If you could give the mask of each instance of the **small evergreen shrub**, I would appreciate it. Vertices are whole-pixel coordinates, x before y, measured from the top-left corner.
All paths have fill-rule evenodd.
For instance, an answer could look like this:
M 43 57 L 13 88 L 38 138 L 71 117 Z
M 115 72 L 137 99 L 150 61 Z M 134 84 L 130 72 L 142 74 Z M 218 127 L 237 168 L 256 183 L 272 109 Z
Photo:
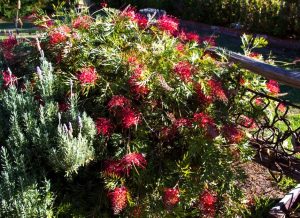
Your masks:
M 15 69 L 16 74 L 5 67 L 2 72 L 0 123 L 2 148 L 0 192 L 1 198 L 0 210 L 5 216 L 44 217 L 109 217 L 115 215 L 126 217 L 163 217 L 167 216 L 188 217 L 231 217 L 241 214 L 246 205 L 242 203 L 243 194 L 237 184 L 242 178 L 239 170 L 234 163 L 251 157 L 251 150 L 248 146 L 249 138 L 256 127 L 256 121 L 264 113 L 273 116 L 268 109 L 273 106 L 269 103 L 264 112 L 257 112 L 255 117 L 249 117 L 253 109 L 248 102 L 254 96 L 244 89 L 249 88 L 275 95 L 280 91 L 276 81 L 266 81 L 224 60 L 219 62 L 208 54 L 207 48 L 215 44 L 212 38 L 202 38 L 196 34 L 181 31 L 176 17 L 167 16 L 148 20 L 129 7 L 122 11 L 107 8 L 103 8 L 92 17 L 86 14 L 77 14 L 71 11 L 58 19 L 47 20 L 46 28 L 39 42 L 32 42 L 30 58 L 18 62 L 18 52 L 26 42 L 11 37 L 2 42 L 2 54 L 5 66 Z M 248 44 L 265 44 L 264 40 L 245 37 L 244 42 L 248 55 L 253 55 Z M 258 98 L 252 100 L 256 107 L 263 107 L 265 102 Z M 15 66 L 23 66 L 24 71 Z M 37 62 L 39 67 L 32 69 Z

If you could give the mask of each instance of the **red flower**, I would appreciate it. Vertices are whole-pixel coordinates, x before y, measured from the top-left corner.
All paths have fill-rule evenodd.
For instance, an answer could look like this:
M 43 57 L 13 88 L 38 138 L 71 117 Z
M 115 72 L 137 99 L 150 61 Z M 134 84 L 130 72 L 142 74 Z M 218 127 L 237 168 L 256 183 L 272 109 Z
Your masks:
M 258 106 L 262 106 L 263 104 L 264 103 L 262 98 L 260 97 L 259 97 L 255 99 L 254 103 Z
M 108 196 L 110 200 L 112 208 L 114 215 L 118 215 L 119 214 L 126 208 L 127 204 L 127 197 L 128 191 L 126 187 L 124 186 L 123 186 L 119 188 L 118 187 L 108 193 Z
M 104 1 L 100 3 L 101 8 L 106 8 L 108 5 L 108 3 Z
M 149 89 L 149 88 L 144 85 L 139 84 L 140 80 L 142 76 L 141 77 L 142 71 L 142 67 L 139 65 L 134 71 L 134 73 L 130 78 L 128 82 L 129 82 L 131 93 L 132 93 L 138 98 L 142 96 L 144 96 L 148 94 L 150 90 Z
M 2 41 L 1 45 L 4 57 L 7 60 L 12 60 L 14 56 L 13 52 L 13 48 L 17 45 L 17 39 L 13 36 L 10 35 L 9 38 L 6 39 Z
M 176 50 L 180 52 L 183 52 L 185 48 L 184 44 L 180 43 L 178 43 L 176 47 Z
M 208 81 L 208 84 L 210 88 L 211 95 L 215 98 L 224 102 L 227 102 L 228 100 L 228 99 L 224 90 L 222 86 L 221 82 L 217 81 L 213 79 L 212 79 Z
M 108 160 L 104 162 L 104 168 L 103 173 L 108 176 L 115 176 L 113 175 L 121 177 L 123 175 L 124 171 L 123 166 L 122 168 L 121 163 L 120 161 L 112 160 Z
M 49 42 L 51 45 L 55 45 L 66 41 L 68 35 L 71 31 L 69 27 L 65 25 L 64 25 L 62 26 L 61 26 L 55 29 L 48 34 L 50 34 L 49 37 L 50 37 Z
M 191 125 L 191 124 L 190 120 L 189 120 L 185 118 L 179 118 L 178 120 L 177 118 L 173 124 L 173 126 L 177 129 L 181 127 L 190 127 Z
M 179 38 L 183 41 L 190 41 L 200 43 L 200 38 L 198 34 L 190 32 L 186 33 L 187 32 L 181 32 L 179 36 Z
M 2 49 L 5 50 L 11 50 L 13 49 L 16 44 L 17 46 L 17 40 L 14 36 L 10 35 L 9 38 L 3 40 L 1 44 L 2 45 Z
M 223 130 L 223 134 L 225 138 L 225 139 L 229 141 L 229 143 L 240 143 L 244 138 L 244 134 L 241 130 L 236 127 L 232 125 L 226 125 L 221 129 Z
M 80 16 L 75 19 L 72 24 L 73 28 L 78 29 L 88 29 L 90 27 L 92 20 L 90 16 L 84 15 L 86 16 Z
M 108 104 L 108 106 L 109 110 L 110 110 L 117 107 L 123 108 L 131 105 L 130 100 L 129 100 L 125 97 L 121 95 L 116 95 L 112 97 Z
M 177 31 L 178 31 L 179 23 L 178 19 L 165 15 L 163 16 L 162 16 L 157 20 L 157 24 L 159 28 L 160 29 L 168 33 L 173 34 Z
M 112 133 L 113 127 L 109 119 L 101 117 L 96 120 L 96 125 L 97 131 L 99 135 L 108 136 Z
M 77 76 L 78 79 L 81 84 L 83 85 L 87 84 L 94 85 L 96 81 L 98 78 L 98 76 L 94 67 L 89 67 L 81 69 Z
M 174 128 L 167 127 L 163 127 L 160 131 L 159 133 L 159 137 L 163 140 L 169 140 L 173 138 L 174 138 L 176 131 L 174 131 Z
M 286 106 L 282 103 L 281 102 L 278 106 L 278 110 L 283 113 L 286 111 Z
M 198 123 L 200 126 L 201 127 L 203 128 L 209 125 L 215 125 L 213 118 L 212 118 L 208 115 L 204 113 L 200 112 L 201 113 L 195 113 L 194 116 L 194 122 Z
M 169 210 L 173 208 L 173 207 L 177 205 L 180 200 L 179 189 L 177 188 L 165 188 L 164 190 L 163 201 L 164 207 Z
M 132 153 L 126 154 L 121 160 L 121 164 L 120 164 L 126 172 L 128 176 L 129 172 L 133 166 L 143 168 L 141 169 L 145 169 L 147 162 L 143 155 L 139 153 L 134 152 Z
M 277 95 L 280 91 L 279 85 L 277 81 L 273 80 L 269 80 L 266 85 L 269 92 L 274 95 Z
M 129 7 L 127 8 L 121 12 L 121 16 L 128 18 L 133 21 L 134 21 L 136 17 L 135 8 L 131 7 Z
M 138 67 L 138 61 L 136 57 L 135 56 L 132 56 L 128 57 L 127 61 L 129 65 L 130 66 L 134 66 Z
M 7 88 L 12 85 L 17 83 L 17 77 L 11 73 L 4 71 L 3 73 L 2 71 L 3 87 L 6 88 Z
M 137 126 L 141 121 L 140 113 L 138 113 L 132 109 L 130 108 L 123 108 L 121 112 L 122 122 L 123 126 L 128 129 L 129 128 L 133 126 Z
M 252 129 L 256 128 L 257 127 L 254 119 L 252 118 L 250 118 L 244 115 L 242 115 L 241 118 L 241 125 L 247 128 Z
M 211 194 L 208 190 L 205 190 L 199 197 L 199 208 L 203 214 L 204 215 L 211 217 L 214 217 L 215 215 L 215 203 L 217 202 L 217 198 Z
M 208 95 L 205 95 L 200 84 L 198 83 L 196 83 L 194 87 L 194 89 L 197 95 L 199 101 L 202 105 L 207 106 L 212 103 L 212 97 Z
M 147 27 L 148 23 L 148 19 L 144 16 L 140 14 L 136 14 L 134 20 L 138 25 L 141 29 L 145 29 Z
M 68 103 L 64 102 L 59 102 L 58 105 L 60 113 L 61 112 L 65 112 L 69 110 L 70 106 Z
M 184 61 L 180 61 L 182 62 L 177 63 L 174 68 L 175 69 L 173 69 L 176 74 L 180 76 L 178 77 L 182 78 L 180 79 L 186 82 L 190 81 L 192 76 L 192 68 L 189 62 Z
M 257 59 L 260 55 L 259 53 L 251 52 L 249 55 L 249 57 Z

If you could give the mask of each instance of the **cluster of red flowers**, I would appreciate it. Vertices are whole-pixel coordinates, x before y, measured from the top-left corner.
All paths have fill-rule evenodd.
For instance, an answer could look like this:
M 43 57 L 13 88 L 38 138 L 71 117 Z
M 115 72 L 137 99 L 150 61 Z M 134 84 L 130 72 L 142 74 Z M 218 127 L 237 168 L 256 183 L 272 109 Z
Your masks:
M 66 41 L 68 37 L 68 33 L 69 34 L 71 33 L 71 29 L 67 26 L 65 25 L 63 25 L 59 27 L 54 29 L 50 32 L 49 37 L 50 37 L 49 42 L 51 45 L 55 45 Z
M 108 107 L 110 111 L 111 110 L 117 108 L 121 108 L 130 107 L 131 105 L 131 104 L 130 100 L 125 97 L 121 95 L 115 95 L 115 97 L 114 95 L 108 103 Z
M 178 188 L 165 188 L 164 190 L 163 201 L 164 207 L 169 210 L 173 208 L 173 207 L 177 205 L 180 200 L 180 193 Z
M 131 105 L 130 100 L 129 100 L 123 96 L 119 95 L 115 96 L 114 95 L 110 101 L 109 100 L 108 107 L 110 111 L 115 113 L 117 116 L 121 118 L 122 124 L 124 128 L 130 128 L 133 126 L 137 126 L 141 121 L 141 114 L 137 111 L 135 109 L 131 108 Z
M 204 190 L 199 197 L 199 208 L 200 210 L 203 214 L 204 215 L 208 217 L 214 217 L 215 215 L 216 210 L 215 205 L 217 201 L 217 198 L 213 195 L 207 190 Z
M 72 24 L 73 28 L 78 29 L 86 29 L 86 30 L 90 27 L 92 20 L 93 19 L 89 16 L 85 15 L 86 16 L 80 16 L 75 19 Z
M 223 134 L 226 139 L 230 143 L 237 143 L 241 142 L 244 138 L 244 132 L 240 129 L 236 127 L 233 125 L 225 125 L 222 129 Z
M 141 29 L 145 29 L 147 27 L 148 23 L 148 19 L 144 16 L 138 13 L 136 13 L 135 9 L 131 7 L 129 7 L 127 8 L 121 12 L 121 16 L 129 18 L 130 20 L 136 22 Z
M 194 122 L 196 122 L 200 127 L 205 129 L 207 137 L 214 138 L 218 136 L 219 135 L 219 131 L 216 125 L 214 120 L 208 115 L 202 112 L 198 113 L 195 113 L 194 116 Z
M 128 176 L 130 172 L 130 170 L 134 167 L 138 167 L 142 169 L 145 169 L 147 162 L 145 158 L 142 154 L 136 152 L 132 152 L 123 156 L 121 160 L 114 160 L 106 161 L 105 164 L 104 174 L 109 175 L 107 176 L 114 175 L 120 176 L 126 175 Z
M 96 123 L 97 133 L 104 136 L 110 136 L 112 132 L 113 128 L 113 126 L 110 120 L 106 118 L 102 117 L 96 120 Z
M 17 80 L 17 77 L 11 73 L 4 71 L 3 73 L 2 71 L 3 86 L 4 88 L 8 88 L 10 86 L 14 84 L 16 84 Z
M 202 105 L 206 107 L 207 106 L 211 104 L 213 99 L 212 98 L 210 95 L 205 95 L 200 84 L 198 83 L 197 82 L 194 86 L 194 89 L 197 95 L 197 97 L 199 101 Z
M 220 100 L 224 102 L 227 102 L 228 100 L 227 96 L 222 86 L 221 82 L 214 79 L 210 79 L 208 82 L 208 84 L 210 88 L 211 96 L 214 96 L 214 98 Z
M 109 197 L 112 208 L 114 215 L 117 215 L 125 209 L 127 205 L 128 200 L 127 197 L 128 191 L 126 187 L 124 186 L 120 187 L 118 187 L 113 190 L 109 192 L 108 193 L 108 197 Z
M 159 28 L 161 30 L 171 34 L 175 34 L 178 30 L 179 26 L 179 22 L 178 19 L 175 18 L 170 16 L 164 15 L 165 16 L 161 16 L 157 21 L 157 24 Z
M 179 35 L 179 38 L 183 41 L 185 42 L 188 41 L 200 43 L 201 42 L 200 39 L 199 35 L 196 33 L 190 32 L 186 32 L 182 31 Z
M 13 53 L 13 49 L 17 44 L 17 39 L 13 36 L 9 36 L 8 38 L 2 41 L 1 45 L 4 57 L 6 60 L 10 60 L 14 57 Z
M 186 61 L 182 61 L 178 63 L 174 66 L 173 71 L 174 69 L 174 71 L 181 79 L 182 80 L 186 82 L 189 82 L 191 80 L 192 74 L 192 67 L 190 63 Z
M 266 85 L 269 92 L 274 95 L 277 95 L 280 91 L 279 85 L 277 81 L 273 80 L 269 80 Z
M 244 115 L 243 115 L 239 118 L 241 118 L 241 125 L 244 127 L 251 129 L 253 129 L 257 127 L 256 124 L 255 120 L 252 118 L 248 117 Z
M 131 92 L 137 99 L 141 97 L 146 96 L 149 92 L 150 91 L 148 87 L 144 85 L 139 84 L 139 83 L 141 79 L 143 70 L 141 65 L 137 65 L 135 69 L 134 70 L 133 75 L 131 75 L 128 82 L 130 86 L 130 90 Z
M 91 85 L 95 85 L 95 83 L 98 78 L 98 76 L 94 67 L 88 67 L 81 69 L 77 75 L 77 79 L 78 79 L 81 85 L 87 85 L 85 84 Z
M 141 121 L 141 117 L 140 113 L 130 108 L 124 108 L 121 112 L 122 122 L 123 126 L 128 129 L 129 128 L 133 126 L 137 126 Z

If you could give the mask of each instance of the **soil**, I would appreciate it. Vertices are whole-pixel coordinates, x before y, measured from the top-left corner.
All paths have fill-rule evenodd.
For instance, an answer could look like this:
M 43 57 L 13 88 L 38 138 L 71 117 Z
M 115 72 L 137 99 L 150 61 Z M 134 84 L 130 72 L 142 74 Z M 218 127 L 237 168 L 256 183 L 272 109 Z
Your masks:
M 246 175 L 246 179 L 244 183 L 239 185 L 241 188 L 243 192 L 247 195 L 247 199 L 251 199 L 255 196 L 262 197 L 268 197 L 272 199 L 279 199 L 283 198 L 286 193 L 280 190 L 276 182 L 272 177 L 269 172 L 267 168 L 264 167 L 253 161 L 250 161 L 239 165 L 244 170 Z

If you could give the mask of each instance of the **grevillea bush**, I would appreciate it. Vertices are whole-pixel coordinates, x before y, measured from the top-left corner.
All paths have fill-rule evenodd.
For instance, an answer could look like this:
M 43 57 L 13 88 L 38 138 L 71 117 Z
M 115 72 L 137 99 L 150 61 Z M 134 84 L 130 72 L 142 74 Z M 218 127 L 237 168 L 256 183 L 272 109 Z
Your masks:
M 47 217 L 109 217 L 115 215 L 126 217 L 232 217 L 243 214 L 248 207 L 238 184 L 243 180 L 236 162 L 251 158 L 251 150 L 248 146 L 249 138 L 256 127 L 255 119 L 259 119 L 262 112 L 272 116 L 268 108 L 252 117 L 248 116 L 253 109 L 249 103 L 251 93 L 244 94 L 245 87 L 275 95 L 280 92 L 276 81 L 266 81 L 226 61 L 213 59 L 206 49 L 215 43 L 212 39 L 181 31 L 176 17 L 164 16 L 154 20 L 148 20 L 130 8 L 120 11 L 104 8 L 92 16 L 71 12 L 58 19 L 53 16 L 38 41 L 16 40 L 13 36 L 3 41 L 1 49 L 3 56 L 0 99 L 1 156 L 0 211 L 1 217 Z M 251 99 L 256 107 L 264 107 L 266 103 L 262 98 Z M 249 55 L 261 59 L 248 48 Z M 27 57 L 20 60 L 24 50 Z

